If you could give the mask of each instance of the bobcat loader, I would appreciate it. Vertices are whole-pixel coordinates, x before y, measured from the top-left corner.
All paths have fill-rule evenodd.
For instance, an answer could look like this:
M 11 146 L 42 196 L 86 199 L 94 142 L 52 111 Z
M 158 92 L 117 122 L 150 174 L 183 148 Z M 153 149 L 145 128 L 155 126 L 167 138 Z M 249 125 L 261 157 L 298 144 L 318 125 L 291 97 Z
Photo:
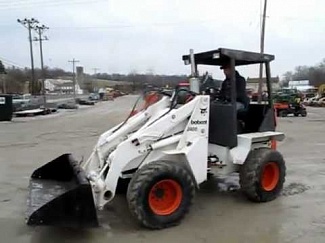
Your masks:
M 208 173 L 213 173 L 217 176 L 226 176 L 235 172 L 239 174 L 241 190 L 249 200 L 257 202 L 266 202 L 276 199 L 283 187 L 286 170 L 284 159 L 276 149 L 276 142 L 284 139 L 284 133 L 275 131 L 276 123 L 271 94 L 270 71 L 270 62 L 275 59 L 273 55 L 263 54 L 221 48 L 211 51 L 194 54 L 193 50 L 182 58 L 186 65 L 191 65 L 192 72 L 189 89 L 175 90 L 173 94 L 159 93 L 160 97 L 140 111 L 132 113 L 127 120 L 110 129 L 101 135 L 88 159 L 80 163 L 70 154 L 64 154 L 34 171 L 30 180 L 26 224 L 31 225 L 52 225 L 74 227 L 94 227 L 99 226 L 97 211 L 103 209 L 105 205 L 114 199 L 120 179 L 130 179 L 127 190 L 126 196 L 130 212 L 143 226 L 153 229 L 160 229 L 179 224 L 189 210 L 196 191 L 200 188 L 200 184 L 208 180 Z M 209 65 L 220 66 L 226 61 L 230 63 L 233 75 L 237 66 L 263 63 L 265 66 L 269 98 L 268 102 L 250 104 L 242 110 L 236 111 L 236 83 L 233 77 L 231 85 L 232 94 L 231 100 L 220 100 L 214 96 L 202 94 L 196 65 Z M 181 102 L 178 96 L 180 90 L 186 90 L 188 97 Z

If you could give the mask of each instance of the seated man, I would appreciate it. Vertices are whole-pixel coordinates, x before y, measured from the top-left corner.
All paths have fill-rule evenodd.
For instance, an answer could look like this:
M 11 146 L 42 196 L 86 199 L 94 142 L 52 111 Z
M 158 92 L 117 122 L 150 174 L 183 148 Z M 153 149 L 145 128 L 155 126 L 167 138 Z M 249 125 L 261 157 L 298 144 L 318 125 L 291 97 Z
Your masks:
M 246 82 L 244 78 L 237 72 L 239 71 L 235 71 L 236 92 L 236 107 L 237 111 L 240 110 L 244 109 L 248 106 L 249 102 L 249 98 L 246 93 Z M 223 69 L 226 78 L 222 84 L 221 90 L 220 91 L 220 95 L 221 99 L 231 102 L 231 68 L 229 63 L 222 65 L 220 69 Z

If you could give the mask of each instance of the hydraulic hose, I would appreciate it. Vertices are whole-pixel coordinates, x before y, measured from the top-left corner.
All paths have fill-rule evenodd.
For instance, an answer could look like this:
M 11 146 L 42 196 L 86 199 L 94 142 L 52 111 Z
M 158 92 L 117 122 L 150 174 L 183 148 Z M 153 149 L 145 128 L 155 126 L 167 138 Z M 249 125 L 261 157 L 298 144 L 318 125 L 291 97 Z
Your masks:
M 119 130 L 120 128 L 124 126 L 131 116 L 133 112 L 134 112 L 137 105 L 140 100 L 143 96 L 144 95 L 139 95 L 139 96 L 134 104 L 132 109 L 128 116 L 120 126 L 116 128 L 113 132 L 115 132 Z

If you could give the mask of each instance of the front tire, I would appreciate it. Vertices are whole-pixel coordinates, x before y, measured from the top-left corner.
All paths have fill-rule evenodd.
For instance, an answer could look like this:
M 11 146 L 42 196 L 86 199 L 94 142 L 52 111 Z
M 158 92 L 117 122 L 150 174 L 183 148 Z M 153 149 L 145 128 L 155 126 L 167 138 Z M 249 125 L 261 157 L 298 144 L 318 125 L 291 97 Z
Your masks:
M 307 111 L 306 110 L 302 110 L 301 112 L 301 116 L 304 117 L 308 116 L 307 115 Z
M 287 117 L 288 113 L 286 110 L 283 110 L 279 111 L 279 117 Z
M 242 191 L 246 195 L 249 200 L 257 202 L 264 202 L 271 201 L 278 197 L 283 187 L 285 180 L 286 168 L 284 160 L 282 156 L 278 151 L 272 150 L 268 148 L 260 148 L 250 152 L 245 162 L 242 166 L 240 170 L 240 183 Z
M 195 193 L 195 186 L 191 172 L 182 165 L 175 162 L 165 161 L 157 161 L 144 166 L 137 171 L 130 182 L 127 193 L 127 200 L 131 214 L 144 226 L 153 229 L 160 229 L 170 227 L 179 224 L 189 210 Z

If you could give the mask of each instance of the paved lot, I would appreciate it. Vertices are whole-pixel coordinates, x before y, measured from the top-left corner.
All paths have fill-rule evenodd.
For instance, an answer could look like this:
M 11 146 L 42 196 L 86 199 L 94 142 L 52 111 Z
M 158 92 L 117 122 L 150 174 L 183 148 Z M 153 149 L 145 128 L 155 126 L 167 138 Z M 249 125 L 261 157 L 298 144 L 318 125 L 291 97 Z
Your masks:
M 52 227 L 27 227 L 24 222 L 25 202 L 29 177 L 32 171 L 39 166 L 63 153 L 70 152 L 80 159 L 88 156 L 99 135 L 110 127 L 123 120 L 135 100 L 135 97 L 121 97 L 113 102 L 100 103 L 93 107 L 80 109 L 76 111 L 65 111 L 55 115 L 37 118 L 18 118 L 10 123 L 0 123 L 0 226 L 1 242 L 31 242 L 36 243 L 79 242 L 179 242 L 264 242 L 325 242 L 325 109 L 319 108 L 308 108 L 308 117 L 289 117 L 279 119 L 279 129 L 286 133 L 287 138 L 279 147 L 287 162 L 287 178 L 282 196 L 273 202 L 262 204 L 249 203 L 238 191 L 232 192 L 222 192 L 213 181 L 206 185 L 196 198 L 190 213 L 180 226 L 160 231 L 152 231 L 141 228 L 130 217 L 124 197 L 120 195 L 101 215 L 102 227 L 97 229 L 78 231 L 66 229 L 56 229 Z

